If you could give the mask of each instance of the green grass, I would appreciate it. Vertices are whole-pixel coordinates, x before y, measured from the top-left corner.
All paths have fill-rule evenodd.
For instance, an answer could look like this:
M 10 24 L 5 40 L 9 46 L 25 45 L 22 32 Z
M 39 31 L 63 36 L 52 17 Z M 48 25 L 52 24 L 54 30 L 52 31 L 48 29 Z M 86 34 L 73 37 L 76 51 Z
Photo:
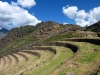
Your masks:
M 85 34 L 89 32 L 78 32 L 73 31 L 75 32 L 71 31 L 73 32 L 68 32 L 68 33 L 55 36 L 53 36 L 45 40 L 43 43 L 45 43 L 57 41 L 67 38 L 81 38 L 86 37 L 84 38 L 89 38 L 91 36 L 85 36 L 87 35 Z M 97 34 L 95 33 L 92 34 L 93 37 L 97 37 Z
M 60 35 L 54 36 L 51 37 L 44 41 L 44 43 L 55 41 L 59 41 L 59 40 L 72 37 L 74 37 L 76 36 L 73 36 L 73 32 L 68 32 L 70 33 Z
M 62 63 L 70 58 L 73 54 L 73 52 L 69 49 L 64 48 L 66 47 L 62 47 L 54 46 L 56 47 L 52 47 L 55 48 L 57 50 L 57 54 L 55 56 L 53 60 L 51 60 L 47 63 L 37 69 L 34 69 L 34 71 L 26 74 L 27 75 L 47 75 L 56 69 L 60 66 L 61 66 L 61 62 Z M 66 52 L 61 52 L 64 50 Z
M 66 35 L 60 35 L 56 36 L 53 36 L 49 38 L 42 43 L 45 43 L 55 41 L 66 38 Z
M 99 51 L 99 49 L 98 45 L 96 45 L 88 43 L 87 44 L 83 43 L 78 43 L 82 52 L 83 52 L 81 56 L 80 55 L 79 59 L 76 60 L 82 63 L 90 63 L 93 62 L 98 56 L 99 54 L 100 53 L 93 50 L 96 49 Z
M 100 65 L 98 62 L 98 61 L 100 58 L 100 50 L 98 45 L 90 44 L 91 43 L 86 43 L 82 42 L 84 43 L 80 42 L 74 42 L 74 44 L 79 46 L 79 50 L 81 50 L 80 54 L 76 55 L 75 58 L 71 59 L 70 61 L 71 63 L 74 62 L 80 63 L 81 66 L 79 67 L 70 68 L 70 67 L 67 68 L 63 71 L 57 74 L 60 75 L 65 75 L 67 71 L 68 72 L 74 72 L 75 75 L 85 75 L 87 73 L 92 73 L 98 68 L 96 67 Z M 97 52 L 93 51 L 95 47 L 97 49 L 99 50 Z M 89 50 L 92 50 L 90 53 Z
M 6 53 L 11 53 L 15 51 L 15 49 L 21 48 L 28 45 L 29 44 L 34 42 L 38 40 L 37 39 L 31 38 L 24 38 L 26 39 L 22 38 L 21 38 L 14 40 L 12 43 L 8 44 L 5 48 L 0 51 L 0 55 L 2 55 Z

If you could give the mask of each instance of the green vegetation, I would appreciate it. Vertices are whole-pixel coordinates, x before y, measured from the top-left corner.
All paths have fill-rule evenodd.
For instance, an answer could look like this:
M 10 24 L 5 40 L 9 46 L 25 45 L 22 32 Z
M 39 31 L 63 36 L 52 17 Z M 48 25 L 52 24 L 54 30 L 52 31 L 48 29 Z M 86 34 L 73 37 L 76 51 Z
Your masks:
M 88 27 L 86 27 L 86 30 L 93 31 L 93 32 L 97 32 L 99 38 L 100 36 L 100 21 Z
M 75 75 L 81 75 L 79 74 L 84 75 L 88 73 L 94 73 L 95 71 L 94 70 L 98 69 L 96 68 L 98 64 L 99 67 L 100 63 L 99 65 L 98 61 L 100 58 L 100 54 L 99 56 L 100 51 L 98 47 L 98 45 L 94 45 L 94 44 L 79 42 L 81 43 L 77 42 L 75 42 L 73 43 L 79 46 L 80 53 L 77 55 L 76 54 L 74 59 L 73 57 L 70 61 L 69 59 L 70 64 L 68 65 L 72 65 L 73 66 L 68 66 L 68 68 L 67 68 L 63 71 L 58 74 L 59 75 L 64 75 L 68 72 L 74 72 Z M 94 51 L 95 47 L 98 51 Z M 76 65 L 72 63 L 78 63 Z M 69 63 L 65 63 L 67 64 Z
M 86 27 L 86 29 L 92 31 L 96 32 L 100 32 L 100 21 L 88 27 Z
M 0 51 L 0 55 L 3 56 L 5 54 L 10 54 L 16 51 L 16 50 L 28 45 L 29 44 L 34 42 L 38 40 L 37 39 L 31 38 L 24 38 L 26 39 L 22 38 L 20 38 L 15 40 L 10 44 L 9 44 L 4 48 Z
M 23 71 L 22 73 L 19 75 L 23 75 Z
M 53 48 L 57 50 L 57 53 L 53 59 L 54 60 L 49 60 L 49 62 L 45 64 L 45 65 L 40 67 L 32 72 L 31 72 L 25 75 L 47 75 L 53 71 L 57 68 L 61 66 L 62 64 L 60 63 L 63 63 L 66 59 L 67 61 L 69 57 L 70 58 L 73 54 L 71 50 L 67 49 L 64 47 L 59 47 L 55 46 L 55 48 L 53 45 Z M 64 51 L 66 52 L 61 52 Z M 46 70 L 46 71 L 45 72 L 45 70 Z
M 92 33 L 92 36 L 90 32 L 84 32 L 78 31 L 74 32 L 76 31 L 72 31 L 70 32 L 69 32 L 66 34 L 59 35 L 55 36 L 53 36 L 44 41 L 44 43 L 56 41 L 62 40 L 66 38 L 81 38 L 85 37 L 86 38 L 93 37 L 97 37 L 97 34 L 96 33 Z M 89 36 L 89 34 L 90 34 L 90 35 Z

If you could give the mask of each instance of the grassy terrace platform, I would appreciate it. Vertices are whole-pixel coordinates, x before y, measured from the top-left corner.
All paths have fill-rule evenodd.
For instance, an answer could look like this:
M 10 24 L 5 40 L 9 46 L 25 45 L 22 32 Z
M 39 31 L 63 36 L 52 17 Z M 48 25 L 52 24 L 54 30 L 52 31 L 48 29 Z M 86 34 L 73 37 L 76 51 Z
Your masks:
M 41 51 L 41 47 L 39 51 L 39 49 L 37 50 L 23 50 L 16 53 L 14 53 L 10 55 L 2 56 L 4 57 L 0 58 L 0 75 L 19 75 L 23 72 L 27 72 L 33 70 L 35 68 L 39 68 L 37 67 L 43 65 L 43 63 L 47 62 L 53 58 L 54 57 L 54 53 L 52 51 L 48 50 L 46 50 L 48 48 L 45 49 L 44 47 L 45 50 L 42 50 Z M 10 66 L 8 68 L 4 68 L 7 66 Z M 11 58 L 9 59 L 5 58 L 7 57 Z M 11 64 L 9 64 L 10 61 Z
M 74 53 L 69 49 L 65 47 L 57 46 L 48 46 L 53 48 L 56 49 L 57 53 L 53 58 L 53 59 L 48 61 L 48 62 L 45 63 L 41 66 L 36 69 L 35 69 L 32 71 L 26 74 L 27 75 L 48 75 L 49 74 L 59 67 L 67 60 L 72 57 Z M 47 47 L 47 46 L 46 45 L 46 47 Z
M 66 69 L 62 70 L 63 68 L 64 67 L 60 68 L 60 69 L 57 75 L 64 75 L 68 72 L 72 72 L 76 75 L 85 75 L 89 73 L 91 73 L 95 75 L 96 75 L 97 69 L 99 68 L 100 64 L 100 59 L 99 61 L 100 57 L 100 46 L 98 45 L 93 44 L 85 42 L 69 42 L 78 46 L 80 51 L 70 60 L 63 65 L 64 66 L 66 66 Z M 60 42 L 62 43 L 66 43 L 66 41 L 61 42 L 63 41 Z M 57 74 L 53 74 L 51 75 L 55 75 Z

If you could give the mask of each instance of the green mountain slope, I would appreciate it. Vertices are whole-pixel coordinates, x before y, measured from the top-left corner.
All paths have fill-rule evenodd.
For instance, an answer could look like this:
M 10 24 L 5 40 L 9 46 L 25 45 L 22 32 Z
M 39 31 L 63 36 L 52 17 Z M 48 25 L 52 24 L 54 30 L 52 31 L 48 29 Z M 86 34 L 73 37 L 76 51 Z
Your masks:
M 96 23 L 88 27 L 87 26 L 87 30 L 90 30 L 96 32 L 100 32 L 100 21 Z
M 97 32 L 97 33 L 100 38 L 100 21 L 96 23 L 88 27 L 87 26 L 87 30 L 94 31 L 92 32 Z

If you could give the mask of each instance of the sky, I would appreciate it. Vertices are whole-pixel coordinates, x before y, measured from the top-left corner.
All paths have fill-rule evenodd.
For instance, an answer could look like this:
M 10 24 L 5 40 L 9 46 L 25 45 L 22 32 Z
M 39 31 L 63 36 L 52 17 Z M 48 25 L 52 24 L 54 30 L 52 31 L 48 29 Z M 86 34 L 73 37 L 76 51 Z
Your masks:
M 38 23 L 43 22 L 41 21 L 45 22 L 49 20 L 50 21 L 59 22 L 57 23 L 66 24 L 75 24 L 79 25 L 83 27 L 88 25 L 88 26 L 99 21 L 100 21 L 100 0 L 0 0 L 0 28 L 13 29 L 11 28 L 18 27 L 27 25 L 31 25 L 35 26 Z

